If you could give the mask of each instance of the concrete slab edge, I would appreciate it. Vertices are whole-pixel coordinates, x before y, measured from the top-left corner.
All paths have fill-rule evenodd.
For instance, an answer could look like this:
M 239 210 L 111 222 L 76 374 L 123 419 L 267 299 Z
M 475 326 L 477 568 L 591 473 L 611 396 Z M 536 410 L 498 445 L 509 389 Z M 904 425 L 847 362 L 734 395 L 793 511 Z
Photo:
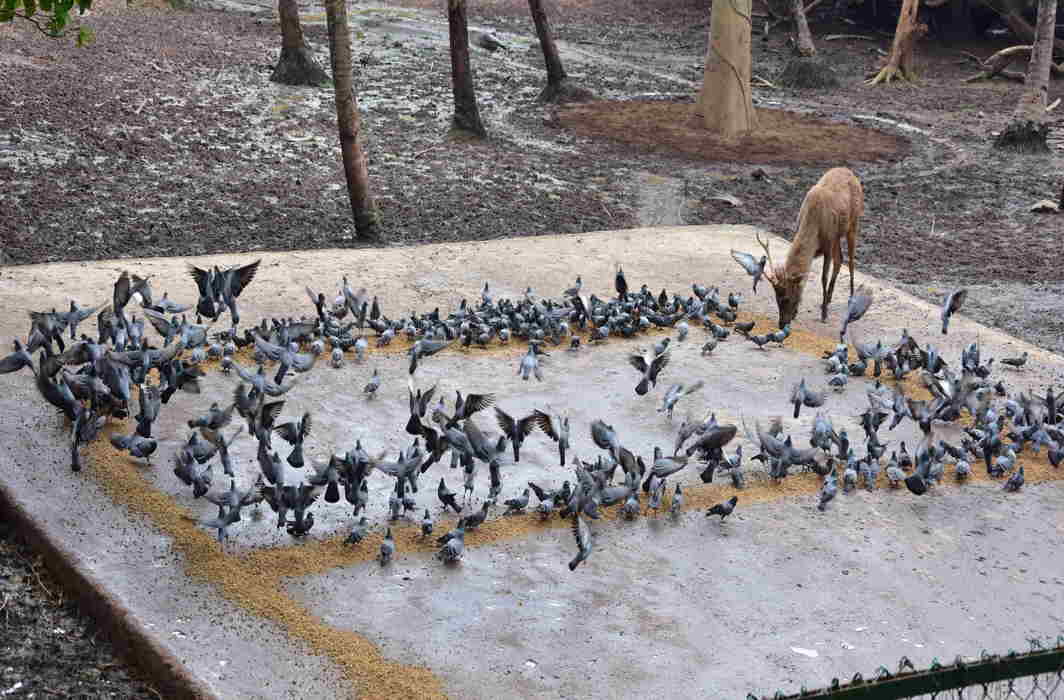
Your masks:
M 178 659 L 156 642 L 131 611 L 107 592 L 107 587 L 77 563 L 77 557 L 47 535 L 47 529 L 33 517 L 31 513 L 20 504 L 10 489 L 0 482 L 0 509 L 13 524 L 16 537 L 41 555 L 48 570 L 78 604 L 80 610 L 91 617 L 97 626 L 113 644 L 117 653 L 125 660 L 135 666 L 161 697 L 178 700 L 216 700 L 216 696 Z

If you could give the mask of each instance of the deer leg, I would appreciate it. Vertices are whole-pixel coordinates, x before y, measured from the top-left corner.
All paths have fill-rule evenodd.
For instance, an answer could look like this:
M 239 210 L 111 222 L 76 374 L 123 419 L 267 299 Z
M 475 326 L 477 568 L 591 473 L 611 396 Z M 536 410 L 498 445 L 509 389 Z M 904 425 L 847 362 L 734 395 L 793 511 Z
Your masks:
M 852 297 L 854 293 L 854 260 L 855 246 L 859 228 L 859 220 L 855 219 L 852 223 L 848 231 L 848 238 L 847 242 L 849 262 L 850 284 L 850 296 Z
M 826 322 L 828 309 L 833 293 L 837 277 L 841 269 L 842 263 L 841 239 L 837 239 L 833 249 L 831 258 L 832 268 L 830 283 L 827 283 L 827 276 L 828 262 L 825 258 L 824 273 L 825 284 L 821 320 Z
M 822 285 L 823 301 L 821 309 L 821 321 L 826 323 L 829 295 L 828 291 L 829 283 L 829 274 L 832 263 L 833 257 L 825 254 L 823 259 L 822 274 Z

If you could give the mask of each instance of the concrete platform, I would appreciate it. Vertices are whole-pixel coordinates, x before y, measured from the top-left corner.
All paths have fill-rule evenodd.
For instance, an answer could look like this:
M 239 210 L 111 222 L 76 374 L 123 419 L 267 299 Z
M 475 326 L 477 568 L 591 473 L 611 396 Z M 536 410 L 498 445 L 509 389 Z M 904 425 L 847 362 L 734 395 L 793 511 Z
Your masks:
M 184 421 L 231 395 L 234 380 L 212 372 L 199 396 L 179 394 L 164 410 L 156 429 L 163 440 L 151 467 L 117 454 L 103 441 L 87 449 L 88 469 L 70 473 L 65 427 L 37 395 L 27 373 L 4 377 L 0 409 L 9 448 L 0 457 L 0 494 L 54 553 L 53 562 L 84 583 L 98 615 L 109 618 L 174 697 L 424 697 L 573 696 L 600 697 L 768 694 L 868 672 L 905 654 L 918 663 L 1022 643 L 1031 635 L 1059 633 L 1064 566 L 1052 543 L 1064 530 L 1059 483 L 1034 483 L 1007 499 L 993 483 L 944 488 L 924 499 L 883 489 L 842 498 L 824 515 L 814 509 L 816 481 L 797 476 L 778 488 L 756 483 L 743 494 L 735 517 L 721 525 L 696 509 L 731 495 L 730 486 L 700 484 L 693 468 L 681 473 L 691 507 L 679 520 L 599 521 L 590 562 L 573 574 L 565 566 L 575 547 L 564 523 L 497 517 L 468 538 L 466 560 L 457 568 L 441 568 L 411 522 L 396 525 L 399 552 L 393 566 L 373 564 L 379 533 L 357 548 L 340 544 L 351 523 L 347 504 L 315 504 L 316 527 L 306 542 L 275 529 L 272 512 L 233 527 L 233 540 L 222 550 L 198 520 L 215 515 L 209 503 L 195 500 L 171 473 L 169 458 L 188 432 Z M 698 226 L 365 251 L 327 251 L 200 258 L 195 264 L 235 264 L 263 257 L 261 270 L 241 301 L 244 321 L 313 313 L 303 286 L 333 293 L 342 274 L 377 295 L 389 317 L 477 298 L 485 280 L 495 296 L 519 296 L 528 285 L 540 296 L 557 297 L 581 273 L 587 290 L 610 295 L 615 264 L 622 263 L 631 285 L 685 292 L 693 281 L 744 293 L 743 317 L 771 321 L 775 312 L 768 285 L 756 297 L 728 249 L 757 250 L 753 228 Z M 515 416 L 548 404 L 571 415 L 574 453 L 593 459 L 588 423 L 602 417 L 640 454 L 671 444 L 681 415 L 715 410 L 722 421 L 752 421 L 787 413 L 786 392 L 801 376 L 822 384 L 819 353 L 833 345 L 846 296 L 843 282 L 828 325 L 815 320 L 820 282 L 813 277 L 789 347 L 761 352 L 734 335 L 703 359 L 701 329 L 675 348 L 657 391 L 640 399 L 624 355 L 652 339 L 615 340 L 574 353 L 554 351 L 542 384 L 514 376 L 522 346 L 441 353 L 418 369 L 418 387 L 496 393 L 499 406 Z M 322 362 L 290 393 L 285 418 L 312 411 L 315 422 L 308 457 L 349 449 L 359 437 L 372 452 L 406 447 L 406 356 L 398 345 L 335 371 Z M 179 301 L 195 301 L 194 285 L 177 258 L 0 268 L 0 339 L 25 336 L 27 310 L 104 303 L 121 269 L 152 276 L 153 288 Z M 1032 353 L 1027 371 L 998 373 L 1010 387 L 1041 391 L 1061 377 L 1064 359 L 959 317 L 942 337 L 936 309 L 859 274 L 877 293 L 876 302 L 857 328 L 862 338 L 895 340 L 903 327 L 953 360 L 962 346 L 978 338 L 985 357 Z M 572 472 L 558 467 L 555 445 L 537 433 L 525 443 L 520 464 L 504 466 L 504 499 L 518 494 L 528 479 L 558 484 Z M 855 381 L 825 406 L 838 428 L 861 433 L 852 417 L 867 404 L 863 382 Z M 656 410 L 667 384 L 705 379 L 706 389 L 681 401 L 674 425 Z M 434 486 L 441 475 L 458 491 L 462 475 L 443 464 L 426 473 L 417 503 L 438 513 Z M 249 485 L 257 473 L 253 441 L 245 435 L 233 448 L 239 483 Z M 390 479 L 371 476 L 370 519 L 382 530 Z M 367 404 L 360 389 L 376 367 L 384 377 L 379 399 Z M 804 443 L 813 411 L 785 426 Z M 892 445 L 915 437 L 908 422 L 889 435 Z M 1032 463 L 1030 482 L 1057 476 Z M 487 473 L 480 474 L 476 496 L 487 496 Z M 493 417 L 483 413 L 479 426 L 495 431 Z M 772 252 L 782 260 L 787 244 L 776 240 Z M 216 466 L 215 488 L 229 485 Z

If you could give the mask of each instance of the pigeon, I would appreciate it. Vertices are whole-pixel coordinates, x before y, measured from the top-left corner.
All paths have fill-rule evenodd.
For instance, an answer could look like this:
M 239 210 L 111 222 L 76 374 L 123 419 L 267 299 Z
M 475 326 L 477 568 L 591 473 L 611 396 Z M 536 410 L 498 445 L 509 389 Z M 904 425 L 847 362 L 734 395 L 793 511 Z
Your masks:
M 648 361 L 646 357 L 636 354 L 630 354 L 628 360 L 630 365 L 642 374 L 642 378 L 635 388 L 635 393 L 641 396 L 646 394 L 649 390 L 651 386 L 656 386 L 656 381 L 659 373 L 669 363 L 670 355 L 667 351 L 654 357 Z
M 1005 483 L 1003 487 L 1005 491 L 1016 492 L 1024 485 L 1025 480 L 1024 471 L 1024 467 L 1021 465 L 1009 478 Z
M 699 380 L 688 386 L 681 384 L 674 384 L 669 387 L 663 399 L 662 407 L 658 409 L 658 412 L 666 412 L 669 419 L 671 420 L 673 416 L 675 406 L 679 399 L 692 394 L 702 389 L 705 381 Z
M 593 540 L 591 530 L 587 524 L 579 514 L 574 512 L 572 522 L 572 530 L 576 543 L 578 547 L 578 551 L 574 558 L 568 564 L 570 571 L 575 571 L 579 564 L 587 560 L 591 553 L 593 546 Z
M 834 499 L 837 493 L 837 481 L 834 474 L 829 474 L 825 480 L 819 495 L 818 509 L 822 512 L 826 511 L 827 504 Z
M 310 434 L 312 426 L 311 415 L 306 411 L 300 419 L 277 425 L 273 429 L 276 434 L 293 447 L 287 459 L 288 463 L 295 468 L 300 468 L 304 467 L 303 448 L 305 438 Z
M 230 312 L 232 324 L 234 328 L 239 324 L 240 318 L 236 300 L 247 286 L 254 278 L 261 260 L 247 265 L 220 270 L 216 265 L 213 269 L 204 269 L 189 265 L 189 272 L 195 281 L 199 290 L 199 298 L 196 308 L 198 313 L 206 318 L 214 320 L 227 308 Z M 118 309 L 116 303 L 116 314 Z
M 423 339 L 415 342 L 408 351 L 410 357 L 409 374 L 413 375 L 417 368 L 420 359 L 431 356 L 436 353 L 454 343 L 454 340 Z
M 619 264 L 615 276 L 615 289 L 619 298 L 625 301 L 627 300 L 628 286 L 622 267 Z
M 274 383 L 281 384 L 289 371 L 300 373 L 306 372 L 312 369 L 318 357 L 311 353 L 300 353 L 293 349 L 295 345 L 294 343 L 287 347 L 271 343 L 256 335 L 255 340 L 255 348 L 272 361 L 280 363 L 274 379 Z
M 565 452 L 569 447 L 569 416 L 562 417 L 534 409 L 533 414 L 540 430 L 558 444 L 559 452 L 559 465 L 565 467 Z
M 523 491 L 521 496 L 509 499 L 503 502 L 507 509 L 507 511 L 503 514 L 508 515 L 522 512 L 527 508 L 530 497 L 530 489 L 526 487 Z
M 432 534 L 434 526 L 434 521 L 428 508 L 425 508 L 424 515 L 421 521 L 421 529 L 422 537 L 425 538 Z
M 766 265 L 768 261 L 767 256 L 763 255 L 759 260 L 754 258 L 751 254 L 731 250 L 731 255 L 736 262 L 753 278 L 753 291 L 756 295 L 757 284 L 763 277 Z
M 367 399 L 372 399 L 375 395 L 380 386 L 381 380 L 379 373 L 379 369 L 375 368 L 370 380 L 363 388 L 363 393 L 366 395 Z
M 720 515 L 722 521 L 733 512 L 738 500 L 738 496 L 732 496 L 729 500 L 715 505 L 706 511 L 706 517 L 713 515 Z
M 367 518 L 363 515 L 353 528 L 345 540 L 345 544 L 356 544 L 361 542 L 367 533 L 369 528 Z
M 970 463 L 966 460 L 960 459 L 955 463 L 955 476 L 958 481 L 965 480 L 971 476 L 972 471 Z
M 1029 355 L 1028 351 L 1024 351 L 1019 357 L 1006 358 L 1002 358 L 1000 362 L 1011 367 L 1019 369 L 1024 366 L 1027 362 Z
M 464 541 L 465 529 L 460 526 L 452 531 L 451 535 L 442 545 L 436 556 L 441 561 L 446 564 L 455 563 L 464 555 Z
M 813 392 L 806 388 L 805 379 L 803 378 L 800 383 L 794 386 L 791 393 L 790 403 L 794 404 L 794 411 L 793 416 L 796 420 L 799 416 L 801 407 L 804 406 L 812 408 L 820 407 L 824 404 L 825 398 L 824 393 Z
M 396 546 L 392 534 L 391 528 L 389 527 L 383 540 L 380 545 L 379 556 L 380 565 L 383 567 L 390 562 L 396 550 Z
M 950 292 L 943 305 L 941 314 L 942 324 L 942 334 L 946 335 L 948 332 L 949 321 L 953 314 L 960 310 L 966 299 L 968 290 L 963 288 Z
M 862 284 L 850 298 L 846 314 L 840 332 L 840 343 L 844 340 L 849 325 L 861 319 L 870 306 L 873 300 L 873 292 Z
M 14 352 L 0 359 L 0 374 L 5 374 L 15 372 L 27 367 L 36 374 L 36 370 L 34 366 L 33 358 L 20 342 L 18 339 L 13 341 Z
M 682 510 L 684 499 L 681 488 L 681 484 L 677 483 L 675 489 L 672 500 L 670 504 L 670 516 L 674 518 L 679 516 Z
M 150 457 L 155 451 L 157 447 L 157 442 L 153 439 L 143 437 L 134 432 L 131 436 L 116 435 L 111 435 L 110 440 L 111 444 L 117 449 L 129 452 L 132 457 L 144 459 L 150 463 Z
M 444 508 L 451 507 L 457 515 L 461 512 L 461 508 L 456 501 L 456 494 L 447 487 L 444 478 L 441 476 L 437 491 L 439 501 L 443 504 Z
M 535 413 L 530 414 L 520 419 L 516 420 L 500 408 L 495 407 L 497 423 L 505 436 L 510 439 L 512 445 L 515 463 L 520 461 L 520 447 L 524 440 L 537 426 L 537 417 Z
M 717 346 L 718 342 L 715 338 L 711 338 L 705 342 L 701 348 L 701 352 L 702 356 L 706 356 L 710 355 Z
M 522 357 L 517 374 L 521 376 L 524 381 L 528 381 L 530 376 L 534 375 L 537 380 L 541 382 L 543 381 L 540 363 L 535 349 L 535 345 L 530 343 L 527 353 Z

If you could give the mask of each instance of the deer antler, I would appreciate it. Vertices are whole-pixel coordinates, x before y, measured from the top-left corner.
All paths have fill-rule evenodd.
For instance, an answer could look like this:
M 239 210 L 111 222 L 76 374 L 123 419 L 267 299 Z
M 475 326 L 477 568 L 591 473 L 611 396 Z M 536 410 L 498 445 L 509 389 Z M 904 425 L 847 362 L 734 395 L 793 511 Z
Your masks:
M 767 260 L 763 273 L 764 277 L 774 284 L 775 284 L 776 278 L 774 271 L 774 267 L 768 242 L 767 240 L 762 240 L 759 232 L 755 232 L 755 237 L 757 241 L 761 246 L 765 252 Z

